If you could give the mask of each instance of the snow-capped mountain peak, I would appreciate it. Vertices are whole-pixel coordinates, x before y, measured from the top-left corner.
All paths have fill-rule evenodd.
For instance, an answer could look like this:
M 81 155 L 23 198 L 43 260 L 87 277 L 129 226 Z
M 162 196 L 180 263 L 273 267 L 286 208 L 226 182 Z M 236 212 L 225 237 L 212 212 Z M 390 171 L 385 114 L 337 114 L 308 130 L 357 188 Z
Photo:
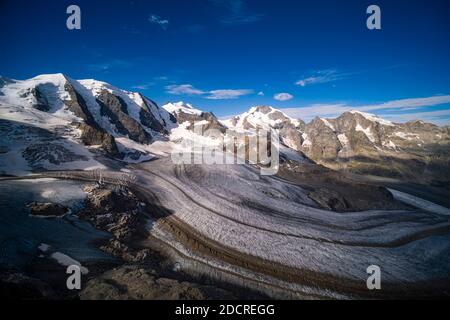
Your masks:
M 184 101 L 178 101 L 180 102 L 173 103 L 169 103 L 162 106 L 163 109 L 174 115 L 175 115 L 181 112 L 186 114 L 201 115 L 203 111 L 200 110 L 193 107 L 191 104 L 183 102 Z
M 10 80 L 3 77 L 0 84 L 0 129 L 5 132 L 2 143 L 6 153 L 0 154 L 0 163 L 11 161 L 20 164 L 15 173 L 42 168 L 50 168 L 52 164 L 63 168 L 65 163 L 72 168 L 87 167 L 85 168 L 102 167 L 95 159 L 100 148 L 107 156 L 128 161 L 139 161 L 149 159 L 149 144 L 161 135 L 165 135 L 176 125 L 176 121 L 169 113 L 141 94 L 122 90 L 105 82 L 94 80 L 73 80 L 62 73 L 41 75 L 25 80 Z M 24 136 L 29 137 L 18 144 L 14 141 Z
M 290 117 L 281 111 L 270 106 L 255 106 L 248 111 L 242 114 L 226 120 L 221 121 L 226 125 L 234 129 L 245 129 L 245 130 L 259 127 L 266 129 L 279 129 L 286 126 L 290 126 L 296 128 L 300 128 L 305 124 L 300 120 L 294 119 Z
M 394 126 L 394 124 L 390 121 L 379 117 L 373 114 L 368 113 L 355 110 L 350 111 L 351 114 L 356 114 L 360 115 L 366 119 L 370 121 L 376 122 L 382 125 L 389 126 Z

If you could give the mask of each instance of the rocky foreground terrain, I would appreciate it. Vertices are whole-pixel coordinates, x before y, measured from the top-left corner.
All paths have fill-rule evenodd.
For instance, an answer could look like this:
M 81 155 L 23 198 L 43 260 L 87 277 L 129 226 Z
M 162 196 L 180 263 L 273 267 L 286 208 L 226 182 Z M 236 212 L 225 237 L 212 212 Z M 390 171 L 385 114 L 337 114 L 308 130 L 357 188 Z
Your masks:
M 243 114 L 221 122 L 211 112 L 204 112 L 184 103 L 170 103 L 161 107 L 139 93 L 129 92 L 96 80 L 74 80 L 62 74 L 40 76 L 23 81 L 0 78 L 0 171 L 5 181 L 48 178 L 83 182 L 83 207 L 72 212 L 49 196 L 45 202 L 31 201 L 27 209 L 37 219 L 57 219 L 69 215 L 86 222 L 110 235 L 110 239 L 100 241 L 96 246 L 116 260 L 106 264 L 82 264 L 89 271 L 86 284 L 80 293 L 67 292 L 48 270 L 63 270 L 51 257 L 58 248 L 36 247 L 42 257 L 37 268 L 39 272 L 31 274 L 25 270 L 4 269 L 0 278 L 2 294 L 13 292 L 21 298 L 140 299 L 275 298 L 382 298 L 446 296 L 450 287 L 448 273 L 450 265 L 450 210 L 445 206 L 449 193 L 448 186 L 450 129 L 418 121 L 402 124 L 394 123 L 357 111 L 345 113 L 336 119 L 315 119 L 307 124 L 270 107 L 255 107 Z M 193 165 L 172 163 L 171 152 L 195 140 L 213 146 L 233 132 L 247 132 L 259 128 L 280 131 L 280 166 L 276 176 L 261 176 L 256 165 Z M 366 268 L 374 263 L 383 269 L 383 292 L 369 292 L 366 287 Z M 215 132 L 215 136 L 200 136 L 194 128 L 200 125 Z

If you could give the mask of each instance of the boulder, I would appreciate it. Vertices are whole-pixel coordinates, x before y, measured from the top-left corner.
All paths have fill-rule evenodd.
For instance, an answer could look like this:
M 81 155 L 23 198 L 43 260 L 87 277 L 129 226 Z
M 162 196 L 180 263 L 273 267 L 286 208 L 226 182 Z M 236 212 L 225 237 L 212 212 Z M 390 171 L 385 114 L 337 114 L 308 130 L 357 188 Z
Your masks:
M 67 213 L 69 209 L 59 204 L 53 203 L 42 203 L 34 202 L 29 205 L 31 214 L 35 216 L 50 217 L 58 217 L 62 216 Z

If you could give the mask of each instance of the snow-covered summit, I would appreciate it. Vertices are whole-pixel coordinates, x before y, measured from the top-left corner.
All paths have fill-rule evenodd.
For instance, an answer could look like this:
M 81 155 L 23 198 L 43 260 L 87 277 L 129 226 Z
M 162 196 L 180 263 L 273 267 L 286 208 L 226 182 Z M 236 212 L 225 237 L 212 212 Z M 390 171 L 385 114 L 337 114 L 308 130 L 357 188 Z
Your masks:
M 234 117 L 230 119 L 223 120 L 222 123 L 233 129 L 247 129 L 254 128 L 258 127 L 266 129 L 274 128 L 275 129 L 279 129 L 287 125 L 297 128 L 300 128 L 304 123 L 301 121 L 290 117 L 281 111 L 270 106 L 256 106 L 251 108 L 246 112 L 240 115 Z
M 350 111 L 351 114 L 358 114 L 362 116 L 366 119 L 370 121 L 376 122 L 382 125 L 389 126 L 394 126 L 394 123 L 385 119 L 379 117 L 373 114 L 368 113 L 355 110 Z
M 180 102 L 173 103 L 169 103 L 162 106 L 163 109 L 174 115 L 175 115 L 181 112 L 187 114 L 200 115 L 204 112 L 200 110 L 193 107 L 191 104 L 183 102 L 184 101 L 178 101 Z
M 0 171 L 14 173 L 47 168 L 68 168 L 79 169 L 103 167 L 96 159 L 101 150 L 109 157 L 113 157 L 119 160 L 138 162 L 150 158 L 150 144 L 168 133 L 176 124 L 176 119 L 149 99 L 139 93 L 122 90 L 105 82 L 94 80 L 74 80 L 63 74 L 44 74 L 25 80 L 12 80 L 2 77 L 0 81 L 0 129 L 4 134 L 1 142 L 2 152 L 0 156 Z

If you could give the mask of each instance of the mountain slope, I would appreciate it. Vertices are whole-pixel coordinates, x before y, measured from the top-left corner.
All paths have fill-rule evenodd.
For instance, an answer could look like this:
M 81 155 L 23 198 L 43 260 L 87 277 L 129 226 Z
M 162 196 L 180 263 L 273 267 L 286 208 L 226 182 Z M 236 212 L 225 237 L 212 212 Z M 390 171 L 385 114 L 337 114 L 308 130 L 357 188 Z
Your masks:
M 128 162 L 138 162 L 151 158 L 149 144 L 166 136 L 171 128 L 176 127 L 175 120 L 169 113 L 141 94 L 124 91 L 103 82 L 92 80 L 76 81 L 62 74 L 39 75 L 34 78 L 22 81 L 0 78 L 0 130 L 4 133 L 0 145 L 0 171 L 4 173 L 15 174 L 36 170 L 57 168 L 83 169 L 104 168 L 105 159 L 113 158 Z
M 304 154 L 317 163 L 322 164 L 330 168 L 358 173 L 418 180 L 429 183 L 439 183 L 447 180 L 450 172 L 450 137 L 448 127 L 441 127 L 421 121 L 414 121 L 406 123 L 394 123 L 370 114 L 357 111 L 346 112 L 335 119 L 326 119 L 317 117 L 307 124 L 298 119 L 293 119 L 286 115 L 280 110 L 265 106 L 251 108 L 248 112 L 221 122 L 230 128 L 240 130 L 249 130 L 257 127 L 278 129 L 280 133 L 280 140 L 285 146 Z

